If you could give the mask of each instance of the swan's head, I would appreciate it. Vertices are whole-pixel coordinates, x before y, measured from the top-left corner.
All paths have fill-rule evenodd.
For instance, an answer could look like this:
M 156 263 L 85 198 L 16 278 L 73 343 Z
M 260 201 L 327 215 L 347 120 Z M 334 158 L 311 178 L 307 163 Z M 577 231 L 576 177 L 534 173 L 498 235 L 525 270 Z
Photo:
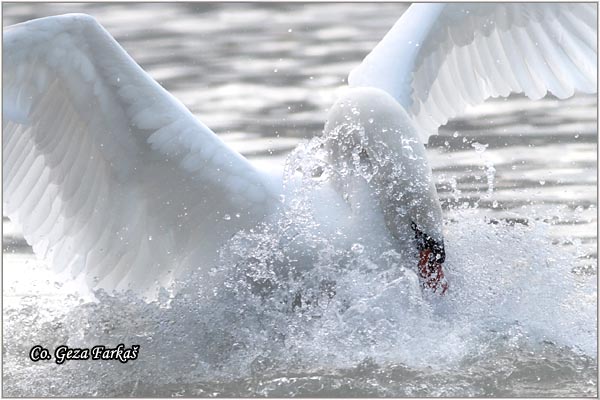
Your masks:
M 408 115 L 401 105 L 385 92 L 374 88 L 352 88 L 346 90 L 338 99 L 330 111 L 325 129 L 325 140 L 331 163 L 336 171 L 342 171 L 333 178 L 336 189 L 352 207 L 365 199 L 364 191 L 369 191 L 383 216 L 388 230 L 402 248 L 409 244 L 410 250 L 419 256 L 418 270 L 425 286 L 444 291 L 448 288 L 443 279 L 442 264 L 446 260 L 442 231 L 442 213 L 425 150 Z

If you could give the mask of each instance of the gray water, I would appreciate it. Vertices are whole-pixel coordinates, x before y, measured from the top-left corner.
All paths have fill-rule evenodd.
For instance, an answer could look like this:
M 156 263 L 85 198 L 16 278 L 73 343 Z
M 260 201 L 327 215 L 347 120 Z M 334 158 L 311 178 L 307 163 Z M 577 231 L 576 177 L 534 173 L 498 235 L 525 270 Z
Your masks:
M 291 315 L 266 304 L 232 299 L 229 290 L 219 291 L 210 301 L 193 283 L 179 294 L 148 304 L 130 296 L 98 294 L 94 301 L 59 281 L 44 263 L 35 259 L 18 231 L 8 220 L 4 219 L 3 288 L 3 392 L 10 396 L 177 396 L 597 396 L 596 294 L 597 264 L 597 97 L 580 95 L 563 102 L 549 96 L 535 103 L 516 95 L 507 100 L 491 100 L 440 129 L 440 135 L 430 138 L 428 151 L 445 213 L 449 276 L 455 290 L 443 299 L 418 298 L 414 304 L 404 298 L 406 287 L 391 279 L 382 290 L 379 274 L 360 267 L 383 262 L 367 251 L 351 260 L 358 270 L 337 274 L 339 298 L 345 295 L 343 308 L 336 298 L 324 310 Z M 108 29 L 138 63 L 225 141 L 258 164 L 279 165 L 296 146 L 321 133 L 326 113 L 350 70 L 367 54 L 406 8 L 404 4 L 74 4 L 3 4 L 3 26 L 42 16 L 72 12 L 91 13 Z M 139 360 L 122 365 L 112 362 L 74 361 L 61 365 L 31 362 L 26 355 L 33 344 L 90 346 L 121 343 L 142 345 Z M 233 242 L 229 250 L 237 257 L 247 256 L 250 248 Z M 263 232 L 261 236 L 245 238 L 249 243 L 265 242 L 278 232 Z M 233 255 L 224 260 L 233 264 L 237 261 Z

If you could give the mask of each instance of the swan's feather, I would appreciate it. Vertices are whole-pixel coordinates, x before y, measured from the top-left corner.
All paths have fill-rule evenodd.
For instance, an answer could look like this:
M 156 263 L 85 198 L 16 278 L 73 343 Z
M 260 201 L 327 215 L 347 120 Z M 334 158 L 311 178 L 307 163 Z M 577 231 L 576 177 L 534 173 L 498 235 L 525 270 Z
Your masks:
M 597 30 L 596 25 L 597 5 L 590 3 L 505 3 L 476 4 L 470 3 L 442 4 L 425 3 L 411 6 L 361 64 L 350 73 L 349 86 L 372 86 L 388 91 L 411 114 L 424 142 L 452 117 L 459 115 L 468 107 L 479 104 L 489 97 L 507 96 L 511 93 L 523 93 L 531 99 L 539 99 L 549 92 L 561 99 L 572 96 L 575 91 L 593 93 L 597 92 Z
M 157 280 L 170 279 L 169 269 L 184 265 L 198 267 L 202 260 L 202 249 L 212 249 L 240 229 L 265 215 L 274 197 L 270 182 L 245 159 L 230 149 L 179 102 L 146 74 L 93 18 L 85 15 L 68 15 L 40 19 L 9 27 L 4 33 L 3 105 L 4 115 L 4 162 L 3 167 L 4 213 L 22 227 L 25 237 L 38 255 L 51 259 L 58 270 L 70 269 L 74 276 L 83 273 L 92 285 L 108 288 L 148 288 Z

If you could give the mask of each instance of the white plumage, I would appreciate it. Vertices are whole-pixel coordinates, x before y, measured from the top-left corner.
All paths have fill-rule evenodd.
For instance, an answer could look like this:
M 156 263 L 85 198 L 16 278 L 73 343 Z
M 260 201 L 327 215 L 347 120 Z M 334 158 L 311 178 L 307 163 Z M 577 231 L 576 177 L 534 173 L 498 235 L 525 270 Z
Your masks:
M 240 229 L 261 219 L 267 214 L 275 196 L 269 181 L 241 156 L 230 149 L 180 103 L 148 76 L 92 17 L 84 15 L 67 15 L 41 19 L 11 27 L 4 35 L 4 176 L 4 211 L 16 223 L 22 225 L 25 237 L 39 256 L 50 258 L 57 269 L 71 268 L 75 275 L 84 271 L 92 284 L 106 287 L 147 286 L 159 278 L 169 279 L 163 273 L 193 256 L 200 262 L 212 262 L 212 249 Z M 241 216 L 215 229 L 208 229 L 212 225 L 218 225 L 225 214 Z
M 479 104 L 490 97 L 505 97 L 512 93 L 523 93 L 532 100 L 541 99 L 548 91 L 560 99 L 571 97 L 575 91 L 595 93 L 597 89 L 597 5 L 590 3 L 526 3 L 483 4 L 473 3 L 437 4 L 413 4 L 362 63 L 349 74 L 349 86 L 362 86 L 377 87 L 386 91 L 398 100 L 411 115 L 424 141 L 451 118 L 461 114 L 467 107 Z
M 91 16 L 73 14 L 39 19 L 7 28 L 4 32 L 3 140 L 4 152 L 3 171 L 4 213 L 23 228 L 24 236 L 39 256 L 51 259 L 57 270 L 70 269 L 74 275 L 84 274 L 92 287 L 146 289 L 157 281 L 165 283 L 188 268 L 211 265 L 216 259 L 216 250 L 240 229 L 252 227 L 279 208 L 280 183 L 257 170 L 251 163 L 225 145 L 210 129 L 193 117 L 184 106 L 147 75 Z M 450 118 L 489 98 L 521 91 L 534 100 L 550 92 L 563 99 L 577 91 L 596 92 L 596 4 L 550 4 L 413 4 L 369 56 L 349 76 L 350 87 L 374 87 L 389 93 L 406 112 L 406 118 L 382 120 L 378 126 L 389 124 L 410 135 L 417 131 L 423 142 Z M 393 236 L 399 239 L 406 227 L 395 229 L 391 224 L 408 218 L 395 220 L 384 198 L 380 201 L 383 215 Z M 441 237 L 440 215 L 423 223 L 434 237 Z M 414 180 L 430 181 L 431 172 L 425 160 Z M 440 208 L 435 192 L 424 191 L 427 207 Z M 373 89 L 366 91 L 378 103 L 387 104 L 386 94 Z M 363 89 L 351 89 L 341 101 L 356 99 Z M 422 143 L 410 144 L 420 154 L 425 154 Z M 390 109 L 374 110 L 382 119 Z M 368 135 L 382 139 L 372 128 Z M 397 162 L 410 162 L 400 154 Z

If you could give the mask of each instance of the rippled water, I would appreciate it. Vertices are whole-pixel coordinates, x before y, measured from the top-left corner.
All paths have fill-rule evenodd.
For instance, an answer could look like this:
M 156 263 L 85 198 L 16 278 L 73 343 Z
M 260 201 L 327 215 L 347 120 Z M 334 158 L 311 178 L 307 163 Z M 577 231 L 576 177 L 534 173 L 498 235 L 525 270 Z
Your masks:
M 312 237 L 306 222 L 312 211 L 302 208 L 281 219 L 287 224 L 267 225 L 231 241 L 223 255 L 220 273 L 224 285 L 209 290 L 191 277 L 175 296 L 165 291 L 159 300 L 149 304 L 131 296 L 98 294 L 95 301 L 56 279 L 44 264 L 36 260 L 16 229 L 4 220 L 3 394 L 14 396 L 71 395 L 312 396 L 597 396 L 596 294 L 597 264 L 597 96 L 578 96 L 562 103 L 550 97 L 535 103 L 514 95 L 510 100 L 492 100 L 442 128 L 439 136 L 430 139 L 428 152 L 444 208 L 448 276 L 453 290 L 443 298 L 423 296 L 416 288 L 409 265 L 388 248 L 342 249 L 326 238 Z M 3 3 L 5 25 L 41 16 L 70 12 L 92 13 L 148 72 L 231 145 L 262 165 L 280 165 L 297 145 L 321 133 L 327 110 L 350 69 L 362 59 L 406 8 L 401 4 L 26 4 Z M 108 362 L 31 363 L 26 354 L 38 342 L 51 349 L 64 343 L 75 347 L 122 343 L 142 345 L 139 359 L 124 365 Z M 302 278 L 271 275 L 294 265 L 281 239 L 292 226 L 316 249 L 309 257 L 314 268 Z M 302 289 L 314 305 L 293 311 L 291 294 Z M 335 280 L 335 296 L 328 296 L 327 284 Z

